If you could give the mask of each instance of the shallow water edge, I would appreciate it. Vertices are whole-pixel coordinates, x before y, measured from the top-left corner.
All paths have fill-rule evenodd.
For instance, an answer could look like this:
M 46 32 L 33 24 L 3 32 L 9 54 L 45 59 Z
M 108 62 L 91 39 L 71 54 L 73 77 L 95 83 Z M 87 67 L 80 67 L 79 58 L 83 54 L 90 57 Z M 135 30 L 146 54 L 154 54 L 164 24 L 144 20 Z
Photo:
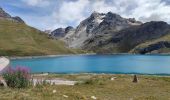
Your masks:
M 107 53 L 103 54 L 91 53 L 88 53 L 84 54 L 69 54 L 55 55 L 49 55 L 35 56 L 11 56 L 13 57 L 4 56 L 12 60 L 19 59 L 29 59 L 38 58 L 42 58 L 57 57 L 72 56 L 82 56 L 80 55 L 84 56 L 82 55 L 88 55 L 86 56 L 91 55 L 149 55 L 147 56 L 152 55 L 153 57 L 153 55 L 157 56 L 161 55 L 159 56 L 170 56 L 170 53 L 166 53 L 154 54 L 140 54 L 126 53 Z

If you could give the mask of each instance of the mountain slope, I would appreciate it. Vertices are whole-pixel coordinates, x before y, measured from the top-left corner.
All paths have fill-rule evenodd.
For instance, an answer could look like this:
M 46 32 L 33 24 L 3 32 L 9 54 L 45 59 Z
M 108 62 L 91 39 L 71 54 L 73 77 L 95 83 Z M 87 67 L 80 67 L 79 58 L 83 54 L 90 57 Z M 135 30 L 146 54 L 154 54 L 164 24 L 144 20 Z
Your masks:
M 58 40 L 51 39 L 48 35 L 36 29 L 25 24 L 25 23 L 21 18 L 17 17 L 12 17 L 1 8 L 0 11 L 0 56 L 19 56 L 40 55 L 57 54 L 61 54 L 76 53 L 76 50 L 72 50 L 66 47 L 64 43 Z
M 118 53 L 126 53 L 130 51 L 132 52 L 139 53 L 141 52 L 137 52 L 138 48 L 138 45 L 142 44 L 146 44 L 144 43 L 147 42 L 149 43 L 145 45 L 147 45 L 152 42 L 151 41 L 155 40 L 155 41 L 160 39 L 163 41 L 169 40 L 169 38 L 165 39 L 161 37 L 166 37 L 169 35 L 170 31 L 170 25 L 169 25 L 165 22 L 161 22 L 161 21 L 159 22 L 148 22 L 141 25 L 129 27 L 130 28 L 126 28 L 117 32 L 114 32 L 114 30 L 111 36 L 111 34 L 105 35 L 99 35 L 94 37 L 90 39 L 85 42 L 84 49 L 91 50 L 98 52 L 111 53 L 111 52 Z M 136 47 L 136 49 L 132 51 L 131 50 Z M 157 44 L 160 45 L 162 44 Z
M 49 38 L 48 37 L 46 34 L 34 28 L 30 27 L 25 24 L 21 23 L 17 23 L 9 20 L 1 19 L 0 20 L 0 55 L 7 56 L 5 55 L 11 56 L 9 55 L 18 56 L 35 55 L 53 54 L 61 54 L 74 53 L 73 51 L 65 47 L 63 42 L 62 42 L 58 40 L 53 40 Z
M 130 53 L 138 53 L 143 54 L 158 53 L 170 53 L 170 31 L 169 33 L 160 38 L 151 40 L 140 44 L 141 45 L 136 46 L 135 48 L 130 51 Z

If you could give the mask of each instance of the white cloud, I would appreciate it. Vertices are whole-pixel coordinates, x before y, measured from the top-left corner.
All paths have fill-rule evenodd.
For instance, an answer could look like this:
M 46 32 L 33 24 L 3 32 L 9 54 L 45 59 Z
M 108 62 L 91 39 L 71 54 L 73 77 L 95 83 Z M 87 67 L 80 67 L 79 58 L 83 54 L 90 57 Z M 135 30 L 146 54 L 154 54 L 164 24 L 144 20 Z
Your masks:
M 149 21 L 159 21 L 161 20 L 170 23 L 170 4 L 169 6 L 166 2 L 166 0 L 162 1 L 163 0 L 23 0 L 27 5 L 34 6 L 46 7 L 47 5 L 51 6 L 51 4 L 55 5 L 54 9 L 49 12 L 49 15 L 41 18 L 42 20 L 42 18 L 44 19 L 40 22 L 46 25 L 43 25 L 43 29 L 50 29 L 48 28 L 54 29 L 58 27 L 66 27 L 69 25 L 77 26 L 80 22 L 81 21 L 86 18 L 94 11 L 100 12 L 102 13 L 106 13 L 110 11 L 114 13 L 120 14 L 123 17 L 130 18 L 128 17 L 133 17 L 137 19 L 138 20 L 146 22 Z
M 96 11 L 101 13 L 105 13 L 111 11 L 115 12 L 117 9 L 116 8 L 109 5 L 104 2 L 106 1 L 101 0 L 103 1 L 100 0 L 98 1 L 97 1 L 92 4 L 91 5 L 91 9 L 92 11 Z
M 121 8 L 125 10 L 124 11 L 122 14 L 120 11 L 117 12 L 124 16 L 129 17 L 134 17 L 138 20 L 145 21 L 143 22 L 148 21 L 157 21 L 161 20 L 166 21 L 170 23 L 170 20 L 167 20 L 168 17 L 170 17 L 170 5 L 166 5 L 166 3 L 161 0 L 125 0 L 123 1 L 127 1 L 125 5 Z M 136 5 L 133 9 L 130 10 L 126 8 L 129 8 L 125 6 L 133 7 L 131 6 Z M 129 14 L 128 12 L 130 11 L 131 13 Z
M 63 3 L 59 9 L 57 12 L 57 10 L 53 12 L 54 19 L 55 17 L 58 22 L 59 23 L 63 25 L 64 24 L 72 23 L 79 24 L 76 22 L 78 22 L 82 21 L 85 17 L 84 10 L 85 12 L 86 8 L 88 8 L 89 1 L 87 0 L 81 0 L 74 2 L 75 1 L 69 2 L 63 2 Z
M 50 5 L 50 1 L 46 0 L 21 0 L 27 4 L 27 5 L 32 6 L 44 7 Z

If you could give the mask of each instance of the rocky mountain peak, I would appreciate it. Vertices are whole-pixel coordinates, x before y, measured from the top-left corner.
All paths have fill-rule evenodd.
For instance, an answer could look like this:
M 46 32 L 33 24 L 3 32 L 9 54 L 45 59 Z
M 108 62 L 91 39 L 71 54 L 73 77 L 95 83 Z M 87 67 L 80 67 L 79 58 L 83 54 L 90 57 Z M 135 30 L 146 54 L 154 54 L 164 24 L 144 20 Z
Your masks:
M 65 33 L 65 29 L 63 28 L 59 28 L 51 32 L 51 35 L 55 37 L 63 37 Z
M 124 19 L 119 15 L 115 13 L 109 12 L 106 14 L 106 15 L 105 19 L 109 20 L 113 20 L 120 19 L 118 20 Z
M 104 13 L 100 13 L 95 11 L 91 14 L 90 18 L 93 19 L 101 18 L 102 17 L 106 15 Z
M 121 26 L 126 24 L 127 25 L 128 24 L 126 19 L 121 17 L 120 15 L 110 12 L 109 11 L 106 15 L 106 17 L 104 19 L 103 23 L 100 24 L 107 24 L 112 26 L 110 27 L 114 26 L 121 25 Z
M 129 19 L 123 18 L 119 15 L 111 12 L 105 13 L 101 13 L 94 11 L 90 16 L 81 22 L 80 23 L 76 28 L 75 30 L 71 32 L 67 32 L 66 30 L 68 29 L 72 29 L 73 28 L 69 27 L 65 29 L 58 29 L 53 32 L 56 34 L 61 34 L 59 35 L 54 35 L 56 36 L 64 38 L 64 39 L 68 44 L 71 47 L 75 48 L 79 48 L 83 45 L 86 40 L 95 36 L 95 35 L 104 34 L 108 31 L 118 31 L 131 26 L 133 25 L 137 25 L 135 19 Z M 110 32 L 109 34 L 111 34 Z
M 21 23 L 25 23 L 21 18 L 17 16 L 15 17 L 13 17 L 9 14 L 4 11 L 3 8 L 0 7 L 0 18 L 3 18 L 15 21 Z
M 87 34 L 88 32 L 88 34 L 92 33 L 93 29 L 94 29 L 99 26 L 99 25 L 103 20 L 105 16 L 105 14 L 103 13 L 99 13 L 95 11 L 90 15 L 91 16 L 81 22 L 80 25 L 79 24 L 76 30 L 76 32 L 78 32 L 85 29 L 83 28 L 87 28 L 85 30 Z
M 143 24 L 140 22 L 139 22 L 132 18 L 131 20 L 131 18 L 129 19 L 124 18 L 117 14 L 116 13 L 108 12 L 109 13 L 105 14 L 105 16 L 103 20 L 96 29 L 93 30 L 93 33 L 97 34 L 101 34 L 102 33 L 101 31 L 105 32 L 106 34 L 106 31 L 119 31 L 125 28 L 127 28 L 131 26 Z
M 136 22 L 136 19 L 134 18 L 129 18 L 128 21 L 134 23 Z

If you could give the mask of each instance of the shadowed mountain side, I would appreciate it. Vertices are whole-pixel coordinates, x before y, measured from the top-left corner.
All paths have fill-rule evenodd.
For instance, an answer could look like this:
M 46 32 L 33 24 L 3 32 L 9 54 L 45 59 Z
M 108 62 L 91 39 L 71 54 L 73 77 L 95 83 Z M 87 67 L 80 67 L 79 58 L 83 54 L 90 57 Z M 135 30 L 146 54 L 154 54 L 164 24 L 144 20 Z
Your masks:
M 139 45 L 148 41 L 148 42 L 153 40 L 156 39 L 162 38 L 164 36 L 169 35 L 170 31 L 170 25 L 169 25 L 165 22 L 159 21 L 161 22 L 148 22 L 138 26 L 133 26 L 122 30 L 117 32 L 113 32 L 112 34 L 108 34 L 98 35 L 85 41 L 85 45 L 83 47 L 84 49 L 91 50 L 91 49 L 97 52 L 110 53 L 112 52 L 117 53 L 126 53 L 133 49 L 134 48 L 138 45 Z M 137 52 L 135 53 L 139 53 L 141 52 Z M 167 38 L 166 40 L 168 40 Z

